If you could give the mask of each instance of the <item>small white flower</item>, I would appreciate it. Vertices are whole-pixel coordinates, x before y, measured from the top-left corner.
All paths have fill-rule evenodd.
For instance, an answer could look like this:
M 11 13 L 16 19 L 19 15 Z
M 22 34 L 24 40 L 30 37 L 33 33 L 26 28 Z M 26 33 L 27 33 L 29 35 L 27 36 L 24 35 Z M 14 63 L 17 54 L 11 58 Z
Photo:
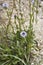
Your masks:
M 28 34 L 24 31 L 23 30 L 20 34 L 20 36 L 24 37 L 24 39 L 27 35 Z
M 1 5 L 5 8 L 8 8 L 9 6 L 9 4 L 8 3 L 4 3 Z
M 34 63 L 31 63 L 31 65 L 34 65 Z

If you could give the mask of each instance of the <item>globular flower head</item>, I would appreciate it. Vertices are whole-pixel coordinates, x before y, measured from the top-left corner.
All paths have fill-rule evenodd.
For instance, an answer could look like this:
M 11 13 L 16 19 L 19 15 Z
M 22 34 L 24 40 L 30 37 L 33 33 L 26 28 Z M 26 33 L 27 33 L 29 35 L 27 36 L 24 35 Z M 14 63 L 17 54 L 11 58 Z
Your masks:
M 28 34 L 24 31 L 23 30 L 20 34 L 21 37 L 25 38 L 27 35 Z
M 31 0 L 31 3 L 34 4 L 34 0 Z
M 4 3 L 2 4 L 3 8 L 8 8 L 9 6 L 9 4 L 8 3 Z

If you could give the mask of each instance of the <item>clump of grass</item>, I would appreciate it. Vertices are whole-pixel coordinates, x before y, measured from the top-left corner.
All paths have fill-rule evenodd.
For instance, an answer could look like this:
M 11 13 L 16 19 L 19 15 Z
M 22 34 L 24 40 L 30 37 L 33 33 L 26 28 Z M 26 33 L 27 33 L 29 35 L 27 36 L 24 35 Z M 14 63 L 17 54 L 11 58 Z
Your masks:
M 6 7 L 8 5 L 6 5 L 5 4 L 6 10 L 5 8 L 7 15 L 8 19 L 8 23 L 5 29 L 5 32 L 4 33 L 6 34 L 2 35 L 0 46 L 0 65 L 31 65 L 31 58 L 32 52 L 31 54 L 31 49 L 34 48 L 35 44 L 34 38 L 35 40 L 35 35 L 33 30 L 34 16 L 34 8 L 35 2 L 32 2 L 32 5 L 30 0 L 29 2 L 30 12 L 29 17 L 30 17 L 28 30 L 26 31 L 24 27 L 22 28 L 25 30 L 22 30 L 21 26 L 25 23 L 25 19 L 23 18 L 23 14 L 21 12 L 20 5 L 21 1 L 19 1 L 19 13 L 20 11 L 19 15 L 15 15 L 14 18 L 14 22 L 15 26 L 13 25 L 11 19 L 14 7 L 13 7 L 11 12 L 8 8 L 9 7 Z M 15 3 L 15 2 L 16 1 L 12 2 Z M 21 18 L 19 16 L 20 14 Z M 18 26 L 17 24 L 18 21 Z M 32 7 L 31 8 L 31 6 L 32 6 Z M 16 8 L 15 7 L 15 9 L 16 9 Z M 36 7 L 36 9 L 37 9 L 37 8 Z M 36 12 L 36 14 L 37 14 L 37 13 Z M 16 21 L 17 21 L 17 22 L 16 23 Z M 14 32 L 14 30 L 15 30 L 15 31 Z M 15 34 L 15 32 L 16 32 L 16 33 Z

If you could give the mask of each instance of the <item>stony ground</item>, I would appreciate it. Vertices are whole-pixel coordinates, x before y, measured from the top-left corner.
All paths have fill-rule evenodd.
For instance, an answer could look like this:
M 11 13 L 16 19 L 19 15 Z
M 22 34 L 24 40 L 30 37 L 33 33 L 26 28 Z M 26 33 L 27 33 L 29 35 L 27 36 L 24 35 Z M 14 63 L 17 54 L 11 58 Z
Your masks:
M 39 8 L 39 13 L 38 13 L 38 23 L 36 24 L 36 23 L 34 23 L 34 30 L 35 30 L 36 39 L 37 39 L 38 45 L 40 49 L 40 51 L 37 52 L 34 50 L 34 52 L 38 54 L 38 58 L 36 58 L 36 62 L 39 62 L 39 61 L 41 62 L 40 65 L 43 65 L 43 13 L 41 8 L 43 8 L 43 2 L 41 2 L 41 5 L 42 7 L 41 8 Z M 5 23 L 7 21 L 6 14 L 5 14 L 5 11 L 3 10 L 2 4 L 3 2 L 8 2 L 9 3 L 9 7 L 12 8 L 13 5 L 12 4 L 13 1 L 12 0 L 0 0 L 0 24 L 2 24 Z M 28 10 L 26 8 L 28 8 L 28 6 L 25 5 L 28 5 L 28 1 L 27 0 L 24 1 L 24 6 L 22 6 L 22 8 L 24 12 L 24 17 L 26 17 L 26 21 L 28 21 L 28 11 L 29 9 Z M 40 60 L 38 61 L 38 60 Z M 22 0 L 23 1 L 23 0 Z M 26 2 L 26 3 L 25 2 Z M 21 5 L 22 5 L 22 4 Z M 18 6 L 17 6 L 18 7 Z M 15 12 L 16 13 L 16 12 Z M 14 14 L 14 13 L 13 13 Z M 41 60 L 42 60 L 42 61 Z M 33 64 L 32 65 L 33 65 Z

